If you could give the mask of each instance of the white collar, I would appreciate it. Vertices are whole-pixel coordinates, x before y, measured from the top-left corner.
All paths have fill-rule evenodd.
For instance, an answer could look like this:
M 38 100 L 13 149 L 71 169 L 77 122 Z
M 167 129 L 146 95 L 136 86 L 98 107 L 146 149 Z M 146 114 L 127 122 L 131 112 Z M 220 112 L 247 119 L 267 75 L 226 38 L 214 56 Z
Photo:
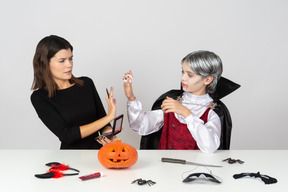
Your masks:
M 199 95 L 201 96 L 195 95 L 194 95 L 188 92 L 184 92 L 182 97 L 183 101 L 182 102 L 194 104 L 203 104 L 208 102 L 208 103 L 212 101 L 212 98 L 208 95 L 210 94 Z

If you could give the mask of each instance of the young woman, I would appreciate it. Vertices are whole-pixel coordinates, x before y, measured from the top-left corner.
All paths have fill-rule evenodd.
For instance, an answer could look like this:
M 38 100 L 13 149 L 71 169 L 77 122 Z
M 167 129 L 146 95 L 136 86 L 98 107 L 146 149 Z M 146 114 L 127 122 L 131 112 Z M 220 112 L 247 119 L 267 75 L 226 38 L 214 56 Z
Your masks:
M 33 92 L 31 96 L 31 101 L 39 117 L 46 126 L 58 137 L 61 142 L 61 149 L 99 149 L 102 145 L 111 141 L 105 137 L 100 140 L 96 138 L 101 134 L 111 131 L 112 129 L 109 123 L 115 118 L 116 112 L 116 102 L 113 96 L 113 88 L 111 88 L 110 96 L 105 98 L 108 104 L 108 115 L 105 111 L 94 84 L 90 78 L 86 77 L 82 77 L 78 78 L 74 77 L 72 72 L 73 66 L 73 47 L 67 40 L 58 36 L 52 35 L 44 38 L 38 43 L 33 61 L 34 73 L 34 79 L 32 87 Z
M 172 90 L 162 95 L 154 104 L 153 111 L 143 112 L 141 103 L 134 95 L 131 83 L 132 72 L 126 73 L 123 78 L 125 80 L 124 85 L 124 89 L 127 99 L 128 97 L 127 107 L 130 126 L 133 130 L 144 136 L 154 134 L 158 135 L 151 140 L 143 146 L 143 142 L 140 148 L 177 149 L 199 149 L 204 152 L 208 153 L 212 153 L 218 149 L 221 143 L 222 135 L 221 131 L 223 124 L 217 112 L 213 110 L 217 104 L 210 95 L 214 93 L 217 83 L 221 76 L 223 69 L 221 60 L 217 55 L 212 52 L 206 51 L 198 51 L 188 54 L 182 61 L 182 76 L 181 80 L 182 90 Z M 230 113 L 223 103 L 219 101 L 226 111 Z M 231 119 L 229 115 L 228 119 L 230 124 Z M 230 134 L 229 136 L 229 144 L 230 142 Z

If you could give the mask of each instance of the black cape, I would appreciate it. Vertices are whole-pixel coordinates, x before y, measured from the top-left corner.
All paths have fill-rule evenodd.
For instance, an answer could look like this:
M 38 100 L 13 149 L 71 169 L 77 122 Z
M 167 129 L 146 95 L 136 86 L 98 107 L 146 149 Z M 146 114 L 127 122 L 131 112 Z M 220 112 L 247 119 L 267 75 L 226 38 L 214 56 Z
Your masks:
M 226 150 L 230 149 L 230 143 L 232 127 L 232 122 L 229 110 L 225 105 L 220 99 L 226 96 L 234 91 L 240 87 L 240 85 L 233 82 L 223 77 L 221 77 L 218 82 L 215 92 L 213 94 L 209 94 L 212 99 L 214 103 L 218 103 L 214 110 L 220 118 L 221 124 L 221 130 L 220 145 L 218 149 Z M 140 149 L 158 149 L 158 147 L 162 132 L 162 127 L 160 130 L 154 133 L 141 137 L 140 145 Z M 184 90 L 171 90 L 161 95 L 153 104 L 152 109 L 153 110 L 161 109 L 161 105 L 164 99 L 165 100 L 167 96 L 172 98 L 176 100 L 178 96 L 182 96 Z

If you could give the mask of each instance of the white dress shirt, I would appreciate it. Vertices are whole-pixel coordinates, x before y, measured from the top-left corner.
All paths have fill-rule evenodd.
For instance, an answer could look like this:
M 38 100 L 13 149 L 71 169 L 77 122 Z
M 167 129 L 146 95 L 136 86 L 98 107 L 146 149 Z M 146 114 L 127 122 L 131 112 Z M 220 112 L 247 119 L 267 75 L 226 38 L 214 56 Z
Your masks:
M 196 141 L 198 146 L 200 150 L 206 153 L 212 153 L 217 150 L 220 144 L 221 126 L 221 122 L 219 116 L 212 110 L 209 111 L 207 124 L 205 124 L 200 118 L 206 110 L 208 105 L 213 101 L 211 97 L 207 94 L 200 96 L 193 95 L 188 92 L 184 92 L 182 98 L 182 102 L 184 106 L 191 110 L 192 114 L 185 118 L 180 115 L 175 113 L 175 117 L 182 123 L 187 125 L 188 129 Z M 157 110 L 142 112 L 142 103 L 137 99 L 134 101 L 127 101 L 127 110 L 130 127 L 140 135 L 147 135 L 157 131 L 162 128 L 164 120 L 164 113 L 161 109 Z

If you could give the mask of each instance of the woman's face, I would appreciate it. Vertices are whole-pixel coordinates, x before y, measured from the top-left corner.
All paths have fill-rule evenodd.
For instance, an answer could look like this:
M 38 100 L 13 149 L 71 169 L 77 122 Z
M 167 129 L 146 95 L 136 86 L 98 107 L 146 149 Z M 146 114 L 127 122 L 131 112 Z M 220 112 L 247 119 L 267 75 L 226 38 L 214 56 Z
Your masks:
M 69 82 L 69 81 L 72 77 L 73 60 L 73 56 L 71 50 L 69 49 L 63 49 L 59 51 L 50 59 L 50 61 L 49 65 L 52 76 L 57 85 L 62 84 L 65 82 Z
M 208 78 L 212 78 L 210 77 L 204 78 L 200 76 L 195 74 L 194 72 L 190 67 L 188 62 L 186 61 L 185 61 L 182 66 L 182 73 L 181 84 L 184 91 L 189 92 L 194 95 L 202 95 L 206 94 L 206 86 L 210 83 L 208 79 Z

